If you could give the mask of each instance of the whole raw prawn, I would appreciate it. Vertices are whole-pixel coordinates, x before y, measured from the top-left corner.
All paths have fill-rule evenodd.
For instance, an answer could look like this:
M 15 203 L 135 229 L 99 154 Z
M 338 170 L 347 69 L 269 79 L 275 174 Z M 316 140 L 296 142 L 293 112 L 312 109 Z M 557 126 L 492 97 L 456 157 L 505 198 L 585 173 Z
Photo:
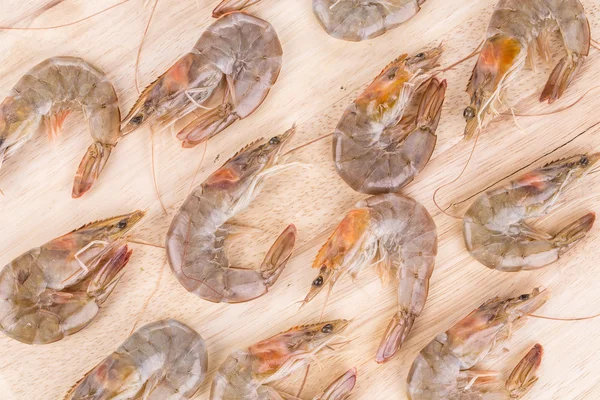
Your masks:
M 594 223 L 595 213 L 590 213 L 573 222 L 554 235 L 542 231 L 528 224 L 527 220 L 545 215 L 553 210 L 561 196 L 584 177 L 600 159 L 600 153 L 573 156 L 549 163 L 542 167 L 528 173 L 502 187 L 488 191 L 475 200 L 465 214 L 463 221 L 463 235 L 466 246 L 472 256 L 487 267 L 508 272 L 540 268 L 554 262 L 565 252 L 585 236 Z
M 68 393 L 64 400 L 144 399 L 149 400 L 179 400 L 190 399 L 199 388 L 205 378 L 208 361 L 206 345 L 202 337 L 194 330 L 181 322 L 171 319 L 167 319 L 150 323 L 142 327 L 128 337 L 120 347 L 87 373 Z
M 397 194 L 385 194 L 368 198 L 357 203 L 354 209 L 350 210 L 318 253 L 313 263 L 313 268 L 319 268 L 319 275 L 313 280 L 311 288 L 304 301 L 306 303 L 313 299 L 329 281 L 330 289 L 342 275 L 348 273 L 355 278 L 359 271 L 371 265 L 376 265 L 383 280 L 389 277 L 398 278 L 398 311 L 392 319 L 377 352 L 376 361 L 380 363 L 388 361 L 398 350 L 407 337 L 415 320 L 423 309 L 427 298 L 430 278 L 433 271 L 437 249 L 437 235 L 435 223 L 426 209 L 420 204 L 411 198 Z
M 94 142 L 88 149 L 78 168 L 74 181 L 72 197 L 78 198 L 91 189 L 104 167 L 113 149 L 123 135 L 120 130 L 120 114 L 117 97 L 114 88 L 102 71 L 80 58 L 72 57 L 54 57 L 46 60 L 35 66 L 22 77 L 0 105 L 0 163 L 15 152 L 43 128 L 50 139 L 54 139 L 60 134 L 64 120 L 72 111 L 81 110 L 86 120 L 89 130 Z
M 190 194 L 174 217 L 168 232 L 166 242 L 167 256 L 172 270 L 182 285 L 189 291 L 206 300 L 217 302 L 235 303 L 248 301 L 265 294 L 278 278 L 286 265 L 295 244 L 296 232 L 294 225 L 289 225 L 281 234 L 267 253 L 259 271 L 243 268 L 230 266 L 225 249 L 225 238 L 241 229 L 227 221 L 247 207 L 258 193 L 266 178 L 290 167 L 293 164 L 279 165 L 278 160 L 281 150 L 295 132 L 293 128 L 283 134 L 267 140 L 259 140 L 243 149 L 216 171 Z
M 284 379 L 297 370 L 307 365 L 319 355 L 326 352 L 328 345 L 332 344 L 348 326 L 349 322 L 345 320 L 336 320 L 295 327 L 257 343 L 244 350 L 237 350 L 230 354 L 220 367 L 213 380 L 209 400 L 282 400 L 287 397 L 281 395 L 273 388 L 266 384 Z M 343 377 L 335 381 L 333 385 L 339 389 L 337 397 L 325 397 L 325 399 L 340 400 L 353 388 L 352 378 L 347 379 Z
M 487 32 L 485 41 L 467 88 L 472 103 L 463 111 L 467 123 L 464 134 L 467 139 L 471 138 L 479 128 L 483 127 L 489 120 L 488 116 L 493 113 L 504 91 L 524 66 L 527 60 L 534 66 L 533 54 L 536 47 L 545 61 L 550 62 L 549 37 L 551 32 L 558 30 L 567 53 L 555 67 L 541 94 L 540 101 L 551 103 L 560 98 L 589 54 L 591 36 L 589 24 L 583 7 L 579 0 L 500 0 L 494 10 Z
M 477 371 L 477 365 L 484 360 L 493 349 L 508 340 L 512 332 L 519 327 L 518 321 L 540 308 L 547 301 L 548 292 L 536 289 L 530 294 L 524 294 L 518 297 L 501 300 L 497 297 L 487 301 L 444 333 L 438 335 L 424 348 L 413 362 L 407 378 L 407 389 L 409 400 L 469 400 L 493 398 L 518 398 L 528 391 L 536 381 L 535 374 L 542 357 L 541 346 L 528 354 L 517 366 L 508 380 L 505 388 L 498 388 L 495 376 L 500 375 L 492 371 Z
M 425 0 L 313 0 L 313 11 L 326 32 L 333 37 L 350 41 L 360 41 L 370 39 L 381 35 L 387 31 L 395 28 L 417 14 Z
M 225 15 L 213 23 L 201 36 L 191 52 L 181 58 L 161 76 L 144 90 L 124 121 L 124 133 L 128 133 L 146 124 L 168 126 L 192 112 L 201 109 L 205 110 L 176 135 L 183 142 L 183 147 L 192 147 L 219 133 L 237 120 L 245 118 L 256 110 L 266 97 L 278 77 L 282 62 L 282 49 L 274 28 L 267 22 L 256 17 L 239 12 L 233 12 Z M 217 99 L 221 103 L 212 109 L 209 102 Z
M 124 240 L 124 235 L 137 224 L 144 214 L 141 210 L 132 213 L 91 223 L 24 253 L 8 264 L 0 272 L 0 330 L 12 338 L 27 344 L 44 344 L 54 342 L 81 330 L 92 321 L 122 276 L 121 271 L 127 263 L 131 254 Z
M 354 190 L 364 193 L 373 194 L 396 192 L 412 181 L 428 162 L 433 152 L 437 137 L 435 133 L 437 128 L 446 91 L 446 81 L 441 82 L 431 76 L 430 70 L 435 67 L 443 49 L 439 47 L 410 57 L 404 54 L 387 66 L 367 88 L 346 110 L 336 128 L 333 138 L 333 151 L 335 166 L 338 173 Z

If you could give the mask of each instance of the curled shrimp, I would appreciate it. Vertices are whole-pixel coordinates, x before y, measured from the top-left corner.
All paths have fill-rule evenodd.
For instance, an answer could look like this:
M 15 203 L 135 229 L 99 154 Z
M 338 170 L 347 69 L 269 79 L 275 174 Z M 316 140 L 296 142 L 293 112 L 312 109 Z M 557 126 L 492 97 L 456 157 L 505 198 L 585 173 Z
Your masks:
M 129 113 L 125 118 L 123 131 L 127 134 L 148 123 L 159 126 L 168 126 L 192 112 L 201 108 L 203 112 L 178 133 L 177 137 L 183 141 L 183 147 L 192 147 L 219 133 L 236 121 L 250 115 L 260 106 L 278 77 L 282 62 L 282 48 L 274 28 L 267 22 L 256 17 L 239 12 L 233 12 L 223 16 L 216 21 L 203 33 L 190 53 L 186 54 L 153 83 L 144 90 Z M 223 99 L 218 106 L 211 109 L 208 103 L 212 100 L 223 95 Z
M 363 193 L 374 194 L 396 192 L 412 181 L 428 162 L 433 152 L 437 137 L 435 133 L 437 128 L 446 91 L 446 81 L 441 82 L 431 76 L 430 70 L 435 67 L 443 49 L 438 47 L 411 57 L 406 54 L 402 55 L 383 70 L 380 74 L 367 88 L 346 110 L 336 128 L 333 139 L 333 151 L 336 170 L 346 183 L 355 190 Z
M 497 372 L 477 370 L 477 365 L 484 360 L 494 348 L 507 341 L 518 326 L 518 322 L 541 307 L 547 301 L 548 291 L 535 289 L 531 294 L 524 294 L 518 297 L 501 300 L 497 297 L 489 300 L 468 315 L 447 331 L 437 336 L 421 351 L 412 364 L 407 380 L 407 392 L 410 400 L 444 400 L 485 399 L 492 395 L 501 396 L 496 398 L 517 398 L 528 391 L 536 380 L 535 375 L 542 356 L 542 351 L 530 352 L 517 366 L 506 383 L 505 388 L 498 387 Z
M 174 217 L 168 232 L 166 241 L 167 257 L 172 270 L 182 285 L 189 291 L 206 300 L 217 302 L 235 303 L 248 301 L 264 295 L 279 277 L 292 253 L 296 237 L 296 227 L 290 224 L 281 234 L 267 253 L 259 271 L 230 266 L 224 246 L 225 238 L 243 228 L 230 224 L 228 220 L 247 207 L 257 194 L 264 183 L 265 179 L 291 167 L 293 164 L 278 165 L 279 154 L 296 129 L 292 128 L 280 136 L 276 136 L 267 141 L 259 140 L 243 149 L 228 161 L 190 194 Z
M 208 361 L 206 345 L 202 337 L 194 330 L 181 322 L 171 319 L 167 319 L 150 323 L 142 327 L 128 337 L 120 347 L 87 373 L 68 393 L 64 400 L 107 399 L 183 400 L 189 399 L 196 393 L 205 378 Z
M 223 0 L 213 11 L 212 15 L 214 18 L 218 18 L 226 14 L 231 12 L 240 11 L 255 4 L 256 4 L 262 0 Z
M 585 236 L 594 223 L 595 213 L 590 213 L 573 222 L 554 235 L 549 234 L 529 225 L 526 220 L 542 216 L 552 211 L 565 191 L 581 180 L 600 159 L 600 153 L 573 156 L 549 163 L 542 167 L 528 173 L 502 187 L 488 191 L 476 199 L 466 212 L 463 221 L 463 235 L 466 246 L 471 255 L 481 263 L 489 268 L 510 272 L 540 268 L 556 261 L 565 252 Z
M 27 344 L 44 344 L 57 341 L 82 329 L 92 321 L 122 276 L 120 273 L 127 263 L 131 254 L 124 240 L 124 235 L 136 225 L 145 214 L 141 210 L 136 212 L 91 223 L 24 253 L 8 264 L 0 272 L 0 330 L 11 338 Z
M 466 121 L 465 138 L 472 138 L 476 131 L 487 123 L 502 95 L 516 75 L 522 70 L 528 60 L 534 66 L 533 54 L 536 46 L 544 61 L 550 62 L 549 39 L 550 33 L 555 30 L 559 31 L 567 54 L 559 62 L 554 69 L 541 94 L 540 101 L 551 103 L 560 98 L 589 54 L 591 37 L 589 24 L 583 7 L 579 0 L 500 0 L 495 7 L 487 32 L 485 41 L 467 88 L 467 92 L 471 99 L 470 105 L 463 111 Z
M 392 319 L 382 340 L 375 359 L 379 364 L 388 361 L 398 350 L 406 339 L 416 318 L 423 309 L 427 298 L 430 278 L 433 271 L 437 249 L 437 235 L 435 223 L 428 212 L 422 205 L 411 198 L 397 194 L 384 194 L 371 197 L 359 202 L 347 214 L 318 253 L 313 263 L 313 268 L 319 268 L 319 275 L 312 281 L 311 289 L 304 300 L 305 304 L 314 298 L 329 281 L 331 289 L 339 277 L 347 273 L 356 278 L 359 271 L 371 265 L 376 265 L 383 281 L 387 281 L 389 277 L 398 279 L 398 310 Z
M 313 0 L 313 10 L 317 18 L 327 33 L 333 37 L 349 41 L 361 41 L 377 37 L 388 31 L 397 27 L 417 14 L 425 0 Z
M 54 57 L 46 60 L 35 66 L 20 79 L 9 94 L 0 105 L 0 162 L 13 154 L 43 128 L 52 141 L 59 136 L 64 120 L 72 111 L 81 110 L 85 117 L 89 130 L 94 142 L 88 149 L 78 168 L 74 181 L 72 197 L 78 198 L 91 189 L 105 165 L 113 149 L 123 135 L 120 130 L 120 115 L 117 96 L 113 86 L 102 71 L 80 58 L 72 57 Z
M 209 400 L 260 400 L 264 399 L 281 400 L 286 399 L 267 383 L 283 380 L 297 370 L 307 365 L 318 356 L 324 353 L 328 354 L 328 346 L 341 335 L 349 324 L 349 321 L 343 319 L 295 327 L 257 343 L 244 350 L 237 350 L 230 354 L 220 367 L 213 380 Z M 343 399 L 352 378 L 347 382 L 342 378 L 333 383 L 341 389 L 340 397 L 328 397 L 332 400 Z

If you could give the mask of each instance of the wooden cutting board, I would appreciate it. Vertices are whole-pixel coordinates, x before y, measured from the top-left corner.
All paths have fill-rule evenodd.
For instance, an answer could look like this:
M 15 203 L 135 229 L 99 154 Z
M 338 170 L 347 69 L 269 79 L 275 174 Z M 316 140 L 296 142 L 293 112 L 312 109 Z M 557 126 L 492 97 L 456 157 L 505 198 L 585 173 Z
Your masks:
M 428 0 L 415 18 L 384 36 L 361 43 L 342 42 L 325 34 L 313 15 L 310 0 L 265 0 L 248 11 L 273 23 L 285 48 L 282 74 L 263 105 L 250 117 L 235 124 L 205 145 L 185 150 L 169 131 L 154 135 L 157 179 L 168 214 L 162 212 L 152 183 L 150 130 L 140 130 L 120 142 L 95 188 L 81 199 L 73 200 L 70 195 L 73 174 L 91 139 L 80 115 L 68 118 L 63 135 L 54 146 L 41 134 L 1 167 L 0 177 L 0 266 L 24 252 L 90 221 L 144 208 L 149 214 L 134 236 L 153 243 L 163 243 L 169 221 L 189 191 L 195 169 L 206 151 L 196 182 L 201 181 L 244 145 L 257 138 L 277 135 L 296 123 L 299 130 L 291 145 L 300 145 L 332 131 L 346 106 L 396 56 L 444 43 L 443 65 L 449 65 L 472 52 L 483 38 L 495 1 Z M 446 183 L 437 198 L 443 207 L 460 202 L 448 211 L 461 216 L 476 193 L 503 180 L 519 168 L 530 169 L 566 155 L 600 150 L 600 90 L 591 93 L 574 107 L 552 116 L 522 117 L 501 116 L 482 134 L 467 171 L 455 182 L 471 151 L 472 143 L 463 141 L 463 111 L 468 99 L 464 91 L 475 61 L 471 59 L 443 75 L 449 86 L 434 155 L 428 166 L 404 192 L 423 203 L 432 214 L 438 227 L 440 248 L 427 305 L 399 356 L 383 366 L 373 362 L 375 351 L 397 303 L 394 285 L 382 286 L 373 270 L 366 270 L 353 282 L 347 277 L 338 283 L 331 296 L 323 318 L 356 318 L 356 323 L 347 335 L 352 341 L 343 354 L 312 367 L 302 397 L 311 398 L 329 381 L 354 365 L 360 373 L 353 399 L 405 399 L 405 380 L 412 361 L 424 345 L 490 297 L 519 294 L 541 284 L 554 294 L 540 314 L 573 317 L 600 313 L 599 267 L 600 227 L 594 227 L 589 236 L 556 263 L 540 271 L 509 274 L 489 270 L 470 258 L 463 245 L 460 220 L 441 214 L 432 201 L 433 190 Z M 298 311 L 298 306 L 316 275 L 310 266 L 318 248 L 349 207 L 366 196 L 351 191 L 334 171 L 329 137 L 293 154 L 292 160 L 311 164 L 313 168 L 293 170 L 270 180 L 249 209 L 238 216 L 238 222 L 262 229 L 263 233 L 235 243 L 232 259 L 256 266 L 271 242 L 287 223 L 295 223 L 299 233 L 297 251 L 271 293 L 250 303 L 235 305 L 210 304 L 185 291 L 165 264 L 164 250 L 133 244 L 134 253 L 124 277 L 95 320 L 81 332 L 51 345 L 29 346 L 0 335 L 0 399 L 59 399 L 82 375 L 120 345 L 135 326 L 167 317 L 179 319 L 197 330 L 208 341 L 209 375 L 195 398 L 207 399 L 214 372 L 232 349 L 246 346 L 295 325 L 319 320 L 325 296 Z M 50 31 L 0 31 L 0 94 L 2 98 L 27 70 L 46 58 L 59 55 L 81 56 L 104 70 L 116 87 L 124 114 L 137 98 L 133 72 L 137 50 L 152 4 L 143 9 L 142 0 L 132 0 L 104 14 L 72 26 Z M 532 319 L 514 334 L 506 350 L 488 365 L 507 373 L 534 342 L 542 343 L 546 351 L 538 382 L 528 399 L 599 399 L 600 321 L 562 322 Z M 211 11 L 218 1 L 160 0 L 141 55 L 139 74 L 141 87 L 151 82 L 191 47 L 212 20 Z M 46 26 L 66 23 L 91 14 L 118 1 L 52 0 L 1 0 L 0 26 Z M 551 69 L 540 62 L 536 73 L 526 70 L 510 91 L 510 102 L 518 113 L 539 113 L 567 106 L 600 81 L 600 56 L 594 49 L 564 97 L 551 107 L 536 100 Z M 539 223 L 550 232 L 591 210 L 600 211 L 600 175 L 591 175 L 567 196 L 564 206 Z M 599 0 L 583 0 L 595 37 L 600 39 Z M 295 393 L 302 378 L 298 372 L 280 388 Z M 554 63 L 563 50 L 556 46 Z

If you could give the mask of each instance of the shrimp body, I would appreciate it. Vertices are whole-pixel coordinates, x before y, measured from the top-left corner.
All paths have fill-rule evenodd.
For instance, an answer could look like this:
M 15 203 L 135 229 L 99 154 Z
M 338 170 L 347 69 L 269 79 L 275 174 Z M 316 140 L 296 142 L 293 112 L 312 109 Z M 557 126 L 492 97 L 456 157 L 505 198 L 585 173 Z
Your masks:
M 435 223 L 425 208 L 413 199 L 397 194 L 386 194 L 371 197 L 357 203 L 354 209 L 350 210 L 319 252 L 312 266 L 319 269 L 319 274 L 312 284 L 311 289 L 305 299 L 305 303 L 313 299 L 328 281 L 333 286 L 339 277 L 347 273 L 355 277 L 360 270 L 371 265 L 376 265 L 384 282 L 389 277 L 398 279 L 398 311 L 392 319 L 377 352 L 376 361 L 381 363 L 387 361 L 395 354 L 407 337 L 416 318 L 423 310 L 428 294 L 429 280 L 432 273 L 437 252 L 437 235 Z
M 220 132 L 237 120 L 247 117 L 257 109 L 266 97 L 278 77 L 282 62 L 282 48 L 274 28 L 266 21 L 241 12 L 234 12 L 225 15 L 216 21 L 203 33 L 190 53 L 186 54 L 153 83 L 145 89 L 124 121 L 124 132 L 128 133 L 148 123 L 160 126 L 168 126 L 199 108 L 205 109 L 203 113 L 187 125 L 177 136 L 183 142 L 183 147 L 192 147 L 206 140 Z M 221 103 L 217 106 L 213 107 L 208 103 L 216 100 Z
M 438 335 L 421 351 L 412 364 L 407 380 L 407 392 L 410 400 L 471 400 L 491 398 L 485 396 L 494 394 L 502 396 L 493 398 L 510 398 L 504 388 L 488 388 L 497 374 L 493 371 L 477 371 L 474 367 L 488 356 L 495 346 L 502 344 L 518 326 L 516 322 L 537 310 L 547 301 L 548 292 L 535 289 L 532 293 L 504 300 L 496 298 L 487 301 L 444 333 Z M 541 351 L 536 354 L 528 354 L 522 363 L 518 365 L 508 382 L 512 393 L 525 393 L 532 383 L 532 377 L 541 358 Z
M 190 399 L 199 388 L 205 378 L 208 362 L 205 342 L 197 332 L 181 322 L 172 319 L 168 319 L 147 324 L 136 331 L 114 352 L 107 357 L 85 375 L 68 393 L 65 400 L 107 400 L 111 399 L 180 400 Z
M 313 0 L 313 10 L 319 21 L 327 33 L 333 37 L 349 41 L 360 41 L 370 39 L 381 35 L 387 31 L 395 28 L 417 14 L 425 0 Z
M 297 370 L 305 366 L 318 355 L 325 352 L 329 344 L 338 337 L 348 326 L 348 320 L 336 320 L 332 321 L 295 327 L 289 330 L 257 343 L 244 350 L 237 350 L 230 354 L 220 367 L 212 383 L 209 400 L 281 400 L 285 399 L 274 389 L 266 384 L 284 379 Z M 347 393 L 348 386 L 344 385 L 344 378 L 336 381 L 339 388 L 346 387 L 340 392 Z M 344 399 L 340 397 L 329 397 L 333 400 Z
M 74 231 L 24 253 L 8 264 L 0 272 L 0 330 L 10 337 L 27 344 L 44 344 L 54 342 L 79 331 L 91 322 L 122 276 L 121 271 L 127 263 L 131 254 L 122 237 L 145 215 L 140 210 L 132 213 L 88 224 Z
M 467 122 L 465 133 L 467 139 L 472 137 L 479 128 L 489 121 L 488 116 L 494 113 L 502 93 L 528 61 L 533 66 L 533 54 L 536 47 L 544 60 L 550 62 L 549 39 L 550 33 L 556 30 L 560 32 L 566 53 L 553 70 L 539 100 L 551 103 L 560 98 L 576 74 L 590 50 L 590 27 L 583 7 L 579 0 L 500 0 L 495 7 L 487 32 L 485 41 L 467 89 L 471 102 L 464 112 L 464 116 Z
M 288 226 L 274 243 L 268 252 L 259 271 L 230 266 L 224 246 L 226 237 L 235 232 L 236 226 L 228 223 L 228 220 L 247 207 L 257 194 L 267 177 L 285 169 L 289 165 L 277 165 L 278 157 L 283 145 L 287 142 L 294 132 L 293 128 L 282 135 L 274 137 L 267 141 L 261 140 L 250 145 L 234 156 L 189 195 L 173 219 L 167 235 L 166 243 L 167 255 L 172 270 L 185 288 L 202 298 L 214 302 L 224 302 L 233 303 L 249 301 L 266 293 L 279 277 L 289 259 L 295 243 L 296 230 L 293 225 Z
M 55 139 L 60 133 L 64 120 L 72 111 L 81 110 L 85 117 L 89 130 L 94 142 L 88 149 L 80 164 L 74 180 L 72 195 L 75 199 L 91 189 L 105 165 L 112 151 L 122 136 L 120 129 L 120 114 L 117 97 L 114 88 L 102 71 L 80 58 L 72 57 L 54 57 L 46 60 L 35 66 L 22 77 L 0 105 L 0 163 L 15 152 L 43 128 L 51 139 Z
M 435 67 L 442 51 L 441 47 L 412 56 L 402 55 L 388 66 L 346 110 L 336 128 L 333 139 L 333 151 L 335 166 L 338 173 L 354 190 L 364 193 L 373 194 L 396 192 L 412 181 L 428 162 L 433 152 L 437 137 L 435 133 L 437 128 L 446 91 L 446 81 L 441 82 L 431 77 L 430 70 Z
M 491 190 L 478 197 L 467 211 L 463 219 L 463 235 L 466 246 L 472 256 L 487 267 L 508 272 L 541 268 L 555 261 L 565 252 L 585 236 L 594 223 L 595 213 L 590 213 L 570 224 L 553 236 L 529 225 L 526 220 L 545 215 L 554 209 L 562 194 L 585 176 L 600 159 L 600 152 L 589 155 L 578 155 L 555 161 L 522 176 L 503 187 Z

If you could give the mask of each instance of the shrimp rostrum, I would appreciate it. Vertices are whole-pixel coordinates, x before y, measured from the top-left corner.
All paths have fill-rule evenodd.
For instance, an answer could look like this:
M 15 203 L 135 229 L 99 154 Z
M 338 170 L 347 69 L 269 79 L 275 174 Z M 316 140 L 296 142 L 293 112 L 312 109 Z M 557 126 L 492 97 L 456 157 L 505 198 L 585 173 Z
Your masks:
M 303 303 L 311 301 L 327 283 L 332 287 L 341 276 L 348 273 L 355 279 L 359 271 L 371 265 L 375 265 L 383 280 L 398 279 L 398 310 L 390 322 L 377 353 L 375 360 L 380 363 L 388 361 L 399 349 L 408 336 L 415 320 L 423 310 L 427 298 L 430 278 L 433 271 L 437 249 L 437 235 L 435 223 L 425 208 L 413 199 L 397 194 L 385 194 L 371 197 L 359 202 L 347 214 L 318 253 L 313 263 L 313 267 L 319 270 L 318 276 L 313 280 L 311 288 Z
M 466 246 L 471 255 L 481 263 L 490 268 L 508 272 L 541 268 L 555 261 L 576 243 L 582 239 L 591 228 L 595 220 L 595 214 L 591 212 L 571 223 L 553 235 L 549 234 L 530 225 L 527 220 L 545 215 L 555 209 L 562 195 L 582 179 L 600 161 L 600 153 L 578 155 L 555 161 L 524 175 L 502 187 L 488 191 L 475 200 L 463 217 L 463 235 Z
M 183 147 L 192 147 L 219 133 L 237 120 L 247 117 L 257 109 L 266 97 L 278 77 L 282 62 L 282 48 L 274 28 L 266 21 L 241 12 L 233 12 L 225 15 L 209 26 L 199 39 L 191 52 L 182 57 L 160 77 L 144 90 L 129 113 L 125 118 L 123 132 L 128 133 L 146 124 L 161 127 L 169 126 L 192 112 L 203 111 L 178 133 L 177 137 L 183 141 Z M 220 102 L 216 107 L 210 103 L 216 100 Z
M 313 11 L 326 32 L 333 37 L 349 41 L 361 41 L 377 37 L 407 21 L 418 13 L 425 0 L 313 0 Z
M 439 47 L 410 57 L 404 54 L 388 65 L 357 99 L 347 108 L 336 128 L 333 138 L 333 151 L 335 166 L 338 173 L 350 187 L 359 192 L 373 194 L 396 192 L 412 181 L 425 166 L 433 153 L 437 139 L 436 132 L 446 91 L 446 81 L 441 82 L 431 76 L 431 70 L 435 67 L 443 49 Z
M 589 23 L 582 5 L 579 0 L 500 0 L 495 7 L 487 32 L 485 41 L 467 88 L 471 104 L 463 111 L 466 120 L 465 137 L 469 139 L 488 122 L 500 103 L 504 91 L 527 63 L 534 66 L 535 47 L 546 62 L 550 61 L 549 41 L 550 33 L 558 29 L 567 53 L 554 68 L 541 94 L 540 101 L 551 103 L 560 98 L 573 79 L 589 52 L 591 39 Z
M 208 357 L 205 342 L 197 332 L 181 322 L 170 319 L 150 323 L 142 327 L 128 337 L 120 347 L 87 373 L 69 392 L 64 400 L 102 400 L 107 399 L 183 400 L 190 399 L 197 391 L 205 378 L 208 362 Z
M 210 176 L 188 196 L 174 217 L 168 232 L 166 242 L 167 256 L 172 270 L 185 288 L 202 298 L 214 302 L 236 303 L 248 301 L 261 296 L 274 284 L 282 272 L 292 252 L 296 237 L 296 229 L 294 225 L 290 225 L 283 231 L 267 253 L 259 271 L 230 266 L 225 249 L 225 241 L 229 235 L 244 233 L 244 228 L 228 222 L 228 220 L 247 207 L 257 194 L 267 178 L 295 165 L 293 164 L 279 164 L 279 155 L 283 147 L 293 135 L 295 127 L 282 134 L 267 140 L 259 140 L 243 149 Z
M 10 337 L 27 344 L 44 344 L 54 342 L 81 330 L 92 321 L 120 279 L 122 270 L 128 262 L 131 253 L 128 249 L 124 235 L 137 224 L 144 214 L 141 210 L 132 213 L 91 223 L 24 253 L 8 264 L 0 272 L 0 330 Z
M 518 297 L 501 300 L 497 298 L 490 299 L 445 332 L 438 335 L 421 351 L 412 364 L 407 380 L 407 392 L 410 400 L 454 400 L 501 399 L 520 398 L 530 389 L 537 380 L 536 373 L 542 359 L 542 348 L 538 344 L 518 363 L 504 385 L 500 385 L 498 372 L 478 369 L 478 364 L 489 359 L 495 349 L 499 348 L 522 323 L 528 315 L 533 313 L 547 301 L 548 292 L 536 289 L 530 294 L 524 294 Z
M 60 134 L 64 120 L 72 111 L 81 110 L 85 118 L 94 143 L 90 145 L 78 168 L 73 184 L 72 197 L 78 198 L 91 189 L 104 168 L 113 149 L 123 135 L 120 130 L 120 114 L 117 97 L 114 88 L 102 71 L 80 58 L 72 57 L 54 57 L 46 60 L 35 66 L 22 77 L 0 105 L 0 163 L 18 150 L 43 128 L 51 140 L 56 139 Z
M 317 357 L 323 355 L 332 355 L 330 348 L 345 330 L 350 322 L 346 320 L 336 320 L 295 327 L 257 343 L 243 350 L 237 350 L 230 354 L 220 367 L 212 382 L 209 400 L 282 400 L 287 398 L 267 384 L 284 379 L 294 372 L 306 366 Z M 324 392 L 317 399 L 342 400 L 354 386 L 355 375 L 350 372 L 339 378 Z

